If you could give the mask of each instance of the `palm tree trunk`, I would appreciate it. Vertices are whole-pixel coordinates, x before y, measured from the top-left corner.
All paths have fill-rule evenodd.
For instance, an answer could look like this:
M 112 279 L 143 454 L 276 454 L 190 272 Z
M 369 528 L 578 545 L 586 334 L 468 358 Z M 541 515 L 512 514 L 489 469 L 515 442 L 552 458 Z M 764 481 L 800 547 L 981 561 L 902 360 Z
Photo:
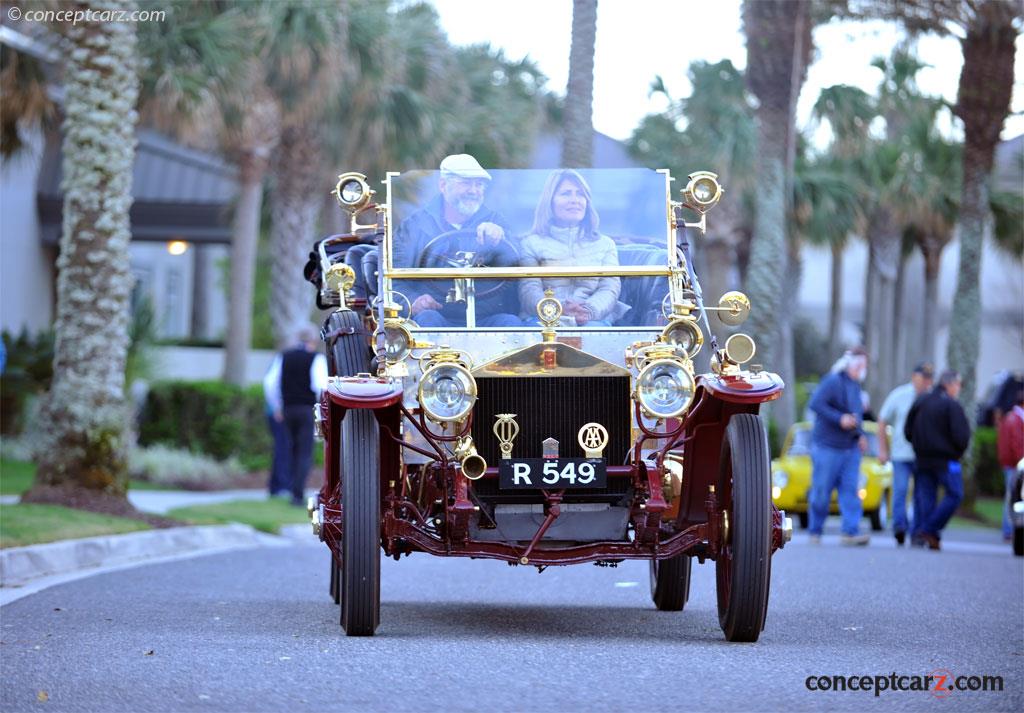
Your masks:
M 837 354 L 840 348 L 842 316 L 843 260 L 844 245 L 834 242 L 831 246 L 831 276 L 828 342 L 830 354 Z
M 271 227 L 270 240 L 272 260 L 270 304 L 271 323 L 276 344 L 283 345 L 293 339 L 296 328 L 308 325 L 313 306 L 312 293 L 300 275 L 316 236 L 318 217 L 322 205 L 321 192 L 316 189 L 321 180 L 318 157 L 319 147 L 314 133 L 304 127 L 284 130 L 278 149 L 275 169 L 276 185 L 271 197 Z
M 922 359 L 934 363 L 937 359 L 937 341 L 939 306 L 938 279 L 941 262 L 941 246 L 922 244 L 922 249 L 925 264 L 924 269 L 925 279 L 923 313 L 923 334 L 922 338 L 923 352 Z
M 597 0 L 574 0 L 570 62 L 563 127 L 562 167 L 591 167 L 593 159 L 593 136 L 592 109 L 597 9 Z
M 133 283 L 128 253 L 131 235 L 129 217 L 135 146 L 136 102 L 138 94 L 136 27 L 133 23 L 79 22 L 64 27 L 70 46 L 65 53 L 64 85 L 66 89 L 63 156 L 63 225 L 58 262 L 56 336 L 53 385 L 43 407 L 41 443 L 37 456 L 38 470 L 33 488 L 23 499 L 39 502 L 78 502 L 81 491 L 93 491 L 84 506 L 97 505 L 97 496 L 130 511 L 126 498 L 128 411 L 124 397 L 130 295 Z M 75 3 L 73 9 L 132 11 L 136 3 L 113 0 L 92 0 L 88 3 Z
M 748 324 L 763 364 L 769 369 L 784 368 L 777 364 L 779 330 L 778 319 L 784 312 L 783 295 L 787 287 L 779 277 L 787 272 L 786 214 L 790 196 L 788 170 L 796 100 L 803 80 L 810 51 L 810 25 L 806 18 L 807 3 L 784 0 L 747 0 L 742 7 L 748 55 L 747 85 L 758 101 L 757 114 L 758 155 L 755 170 L 757 190 L 747 287 L 753 306 Z
M 243 154 L 240 164 L 240 191 L 236 208 L 230 258 L 230 280 L 227 333 L 225 355 L 224 381 L 240 385 L 246 384 L 247 359 L 252 339 L 252 306 L 263 195 L 263 182 L 267 168 L 266 158 L 253 152 Z
M 894 346 L 895 289 L 900 249 L 901 245 L 898 228 L 892 212 L 882 206 L 877 211 L 873 221 L 873 228 L 871 236 L 871 259 L 875 266 L 877 281 L 873 320 L 873 342 L 869 350 L 870 369 L 868 380 L 871 403 L 879 405 L 891 388 L 894 378 L 892 371 Z
M 890 367 L 890 382 L 886 394 L 901 381 L 904 374 L 909 373 L 909 367 L 907 363 L 907 349 L 908 337 L 911 327 L 907 322 L 904 314 L 906 305 L 905 294 L 906 270 L 907 256 L 901 252 L 898 264 L 894 295 L 893 326 L 893 348 L 892 361 Z M 880 403 L 875 406 L 881 407 Z

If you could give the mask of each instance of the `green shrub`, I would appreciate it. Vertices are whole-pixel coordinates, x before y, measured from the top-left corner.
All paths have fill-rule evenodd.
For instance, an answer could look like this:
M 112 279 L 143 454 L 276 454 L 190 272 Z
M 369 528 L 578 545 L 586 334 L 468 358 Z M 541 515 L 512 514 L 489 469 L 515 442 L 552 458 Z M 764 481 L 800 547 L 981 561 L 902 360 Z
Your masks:
M 218 381 L 166 381 L 152 383 L 139 425 L 139 444 L 145 446 L 159 444 L 204 454 L 220 461 L 235 457 L 246 470 L 265 470 L 269 468 L 272 454 L 272 440 L 267 424 L 262 388 L 259 384 L 246 388 Z
M 215 489 L 227 487 L 243 475 L 243 468 L 235 457 L 225 461 L 218 461 L 204 455 L 160 445 L 155 445 L 147 448 L 136 448 L 130 453 L 129 468 L 132 479 L 161 486 L 191 489 Z
M 978 427 L 974 432 L 972 440 L 972 449 L 975 480 L 979 494 L 1003 497 L 1005 488 L 1003 471 L 998 461 L 996 442 L 996 429 L 991 427 Z
M 31 399 L 49 389 L 53 374 L 54 336 L 53 331 L 44 331 L 32 336 L 25 329 L 16 337 L 5 330 L 2 334 L 7 361 L 0 379 L 0 425 L 4 434 L 20 434 L 25 426 L 26 407 Z

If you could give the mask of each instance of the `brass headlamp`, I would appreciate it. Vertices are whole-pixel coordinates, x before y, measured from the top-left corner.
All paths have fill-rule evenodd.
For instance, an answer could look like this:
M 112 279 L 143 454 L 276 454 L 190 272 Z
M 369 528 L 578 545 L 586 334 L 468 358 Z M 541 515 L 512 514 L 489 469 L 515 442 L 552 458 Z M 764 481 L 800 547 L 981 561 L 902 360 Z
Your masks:
M 690 316 L 674 318 L 665 328 L 662 332 L 662 340 L 682 350 L 692 360 L 699 352 L 704 342 L 703 334 L 695 318 Z
M 348 172 L 339 175 L 335 189 L 331 192 L 336 198 L 342 208 L 352 212 L 356 212 L 366 207 L 370 202 L 374 194 L 367 182 L 365 175 L 357 172 Z
M 717 174 L 706 171 L 697 171 L 688 176 L 689 181 L 683 191 L 684 202 L 689 207 L 701 214 L 705 213 L 718 203 L 723 194 L 723 190 L 717 179 Z

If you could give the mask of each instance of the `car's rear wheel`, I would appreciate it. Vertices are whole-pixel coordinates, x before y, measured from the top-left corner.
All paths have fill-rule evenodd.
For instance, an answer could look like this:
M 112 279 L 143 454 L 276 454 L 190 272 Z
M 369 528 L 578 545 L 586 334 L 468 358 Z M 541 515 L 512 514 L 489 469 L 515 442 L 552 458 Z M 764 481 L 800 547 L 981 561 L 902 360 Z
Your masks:
M 652 599 L 659 611 L 681 611 L 688 600 L 691 574 L 691 557 L 686 555 L 677 555 L 676 557 L 659 561 L 653 559 L 650 563 L 650 582 Z
M 378 462 L 378 428 L 372 410 L 350 409 L 342 422 L 340 483 L 341 489 L 342 522 L 340 588 L 341 625 L 348 636 L 372 636 L 379 623 L 380 583 L 380 478 Z
M 800 512 L 796 514 L 798 515 L 799 527 L 802 529 L 808 529 L 809 525 L 809 516 L 808 512 Z
M 1013 534 L 1013 551 L 1016 556 L 1024 556 L 1024 527 L 1015 527 Z
M 878 532 L 886 529 L 888 522 L 888 501 L 891 494 L 887 491 L 882 494 L 877 508 L 869 512 L 868 514 L 872 530 Z
M 340 604 L 340 569 L 334 558 L 333 553 L 332 552 L 330 559 L 330 594 L 335 604 Z
M 759 416 L 752 414 L 735 414 L 725 428 L 717 491 L 718 502 L 727 515 L 728 529 L 716 561 L 716 572 L 719 621 L 727 640 L 734 642 L 752 642 L 757 640 L 765 622 L 769 595 L 772 511 L 770 492 L 770 456 L 766 430 Z

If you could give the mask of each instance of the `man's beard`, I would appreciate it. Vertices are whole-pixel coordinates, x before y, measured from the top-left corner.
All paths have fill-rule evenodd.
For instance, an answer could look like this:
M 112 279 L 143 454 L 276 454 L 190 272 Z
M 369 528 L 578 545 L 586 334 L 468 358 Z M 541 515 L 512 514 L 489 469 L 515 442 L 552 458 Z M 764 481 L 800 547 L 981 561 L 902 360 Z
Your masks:
M 479 210 L 482 205 L 482 200 L 477 200 L 468 198 L 464 198 L 457 201 L 453 206 L 457 212 L 466 218 L 470 218 Z

